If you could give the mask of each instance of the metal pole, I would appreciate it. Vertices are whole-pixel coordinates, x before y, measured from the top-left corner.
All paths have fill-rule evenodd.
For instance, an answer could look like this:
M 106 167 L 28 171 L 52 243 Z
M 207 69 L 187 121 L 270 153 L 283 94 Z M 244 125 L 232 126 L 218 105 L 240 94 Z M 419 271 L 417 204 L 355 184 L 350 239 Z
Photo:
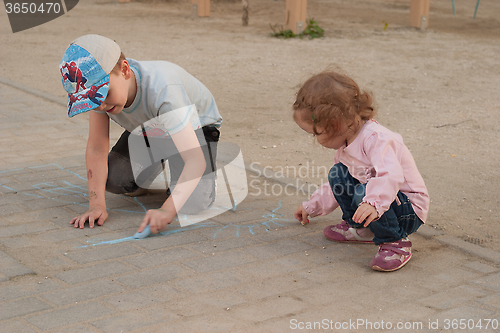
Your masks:
M 474 15 L 473 17 L 475 20 L 476 16 L 480 2 L 480 0 L 478 0 L 476 5 Z

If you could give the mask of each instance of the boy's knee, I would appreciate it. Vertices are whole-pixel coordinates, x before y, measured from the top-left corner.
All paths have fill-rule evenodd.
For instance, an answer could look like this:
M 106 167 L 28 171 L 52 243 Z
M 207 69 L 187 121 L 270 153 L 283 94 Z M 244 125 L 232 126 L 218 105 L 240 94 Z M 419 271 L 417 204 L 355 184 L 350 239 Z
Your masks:
M 130 160 L 124 156 L 115 152 L 111 151 L 108 156 L 108 177 L 106 183 L 106 191 L 116 194 L 130 193 L 135 191 L 139 188 L 134 179 L 132 169 L 130 164 Z
M 126 180 L 116 174 L 110 174 L 112 175 L 108 175 L 108 178 L 106 184 L 106 191 L 112 193 L 117 194 L 132 193 L 136 191 L 139 187 L 133 180 Z

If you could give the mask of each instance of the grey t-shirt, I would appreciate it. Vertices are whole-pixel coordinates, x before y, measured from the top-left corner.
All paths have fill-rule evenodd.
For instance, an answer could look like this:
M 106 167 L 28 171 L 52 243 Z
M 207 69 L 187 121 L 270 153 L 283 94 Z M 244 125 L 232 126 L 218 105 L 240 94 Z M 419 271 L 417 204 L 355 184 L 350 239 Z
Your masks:
M 132 105 L 116 115 L 108 115 L 113 120 L 127 130 L 136 134 L 140 134 L 143 125 L 149 137 L 165 137 L 176 133 L 183 129 L 189 121 L 195 130 L 208 125 L 219 127 L 223 122 L 212 94 L 202 83 L 178 65 L 164 61 L 138 61 L 131 59 L 126 59 L 135 75 L 137 84 L 137 93 Z

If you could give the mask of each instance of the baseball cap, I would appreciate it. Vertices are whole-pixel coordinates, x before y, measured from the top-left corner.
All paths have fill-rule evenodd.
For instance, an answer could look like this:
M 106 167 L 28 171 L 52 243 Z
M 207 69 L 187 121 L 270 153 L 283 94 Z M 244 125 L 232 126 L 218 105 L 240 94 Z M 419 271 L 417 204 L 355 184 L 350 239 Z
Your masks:
M 99 35 L 89 34 L 78 38 L 71 43 L 64 54 L 59 67 L 62 77 L 62 83 L 64 88 L 68 94 L 68 116 L 72 117 L 76 115 L 96 108 L 102 104 L 108 94 L 110 74 L 120 57 L 121 51 L 117 43 L 110 39 Z

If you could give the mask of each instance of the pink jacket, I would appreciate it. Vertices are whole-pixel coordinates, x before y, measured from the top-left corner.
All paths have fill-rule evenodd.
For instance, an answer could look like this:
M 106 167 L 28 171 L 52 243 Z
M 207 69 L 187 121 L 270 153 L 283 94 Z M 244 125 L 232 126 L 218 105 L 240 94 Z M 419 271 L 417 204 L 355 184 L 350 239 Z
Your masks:
M 363 201 L 372 205 L 376 208 L 379 217 L 387 210 L 395 199 L 398 191 L 403 192 L 409 199 L 417 216 L 425 223 L 429 209 L 430 199 L 424 181 L 419 172 L 410 152 L 403 142 L 402 137 L 379 124 L 374 119 L 366 122 L 353 142 L 348 146 L 344 146 L 337 150 L 334 160 L 335 164 L 340 162 L 347 166 L 351 175 L 362 183 L 367 183 L 365 196 Z M 303 207 L 311 217 L 329 214 L 339 206 L 334 197 L 329 183 L 325 183 L 316 191 L 312 195 L 309 201 L 303 202 Z

